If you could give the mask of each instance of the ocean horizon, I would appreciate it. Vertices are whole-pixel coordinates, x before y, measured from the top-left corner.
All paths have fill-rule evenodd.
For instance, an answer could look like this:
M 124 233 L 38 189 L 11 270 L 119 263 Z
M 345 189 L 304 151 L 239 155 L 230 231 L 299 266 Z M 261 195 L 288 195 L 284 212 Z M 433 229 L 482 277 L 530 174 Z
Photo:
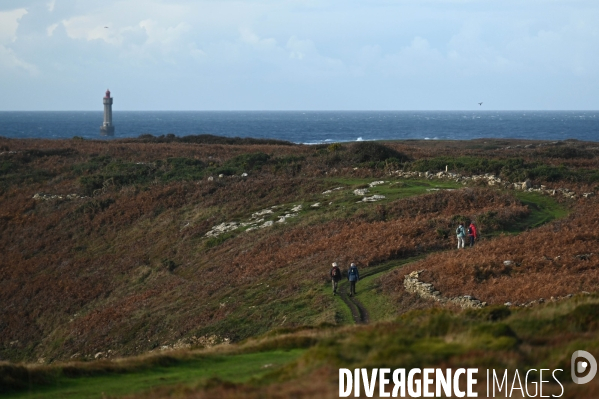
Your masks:
M 82 138 L 107 140 L 136 137 L 145 134 L 159 135 L 173 134 L 177 136 L 208 134 L 230 137 L 247 137 L 277 139 L 306 144 L 359 141 L 419 139 L 432 140 L 466 140 L 484 138 L 502 138 L 540 140 L 558 140 L 575 139 L 583 141 L 599 141 L 599 111 L 476 111 L 113 111 L 113 121 L 116 131 L 114 136 L 108 137 L 99 135 L 103 119 L 103 111 L 0 111 L 0 136 L 11 138 L 52 139 L 69 139 L 77 136 Z

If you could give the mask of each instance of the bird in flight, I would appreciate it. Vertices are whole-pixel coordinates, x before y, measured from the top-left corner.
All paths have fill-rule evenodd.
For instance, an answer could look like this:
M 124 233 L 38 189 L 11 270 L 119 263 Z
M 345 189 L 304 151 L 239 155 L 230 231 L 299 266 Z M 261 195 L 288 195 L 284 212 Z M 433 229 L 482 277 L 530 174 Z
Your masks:
M 110 27 L 106 26 L 103 28 L 107 29 Z
M 479 102 L 479 104 L 478 102 L 479 106 L 482 106 L 483 102 Z

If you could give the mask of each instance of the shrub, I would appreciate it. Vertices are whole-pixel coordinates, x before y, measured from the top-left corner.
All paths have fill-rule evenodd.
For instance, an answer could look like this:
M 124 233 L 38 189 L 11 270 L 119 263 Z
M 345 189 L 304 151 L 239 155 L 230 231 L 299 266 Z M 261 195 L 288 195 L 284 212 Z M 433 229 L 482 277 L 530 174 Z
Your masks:
M 15 163 L 10 161 L 4 161 L 0 163 L 0 175 L 8 174 L 17 170 L 19 166 Z
M 89 196 L 93 195 L 94 191 L 102 188 L 104 180 L 103 176 L 97 176 L 82 176 L 79 180 L 80 185 L 85 195 Z
M 106 198 L 108 199 L 98 200 L 94 199 L 85 203 L 81 205 L 77 208 L 76 212 L 82 213 L 90 215 L 94 215 L 107 209 L 111 205 L 116 201 L 111 198 Z
M 571 330 L 584 332 L 589 331 L 595 331 L 599 318 L 599 304 L 592 304 L 583 304 L 578 306 L 571 312 L 563 317 L 558 323 L 562 325 L 570 326 Z
M 501 305 L 497 306 L 491 306 L 479 309 L 469 309 L 464 312 L 466 317 L 474 319 L 489 321 L 499 321 L 505 319 L 511 315 L 511 311 L 508 307 Z
M 73 149 L 67 148 L 58 148 L 54 149 L 36 149 L 24 151 L 23 154 L 26 157 L 34 158 L 54 156 L 69 156 L 76 155 L 77 151 Z
M 173 181 L 196 180 L 201 179 L 204 175 L 204 170 L 206 167 L 205 163 L 200 160 L 182 157 L 175 157 L 166 159 L 166 163 L 169 170 L 162 176 L 163 181 Z
M 4 363 L 0 363 L 0 393 L 13 393 L 17 391 L 21 391 L 31 387 L 33 385 L 48 385 L 55 382 L 59 374 L 59 370 L 44 368 L 28 368 L 20 365 Z
M 246 171 L 259 169 L 266 165 L 270 158 L 270 156 L 264 153 L 257 153 L 243 154 L 231 159 L 225 163 L 225 166 L 234 169 Z
M 87 175 L 80 177 L 79 181 L 82 188 L 86 195 L 93 195 L 95 190 L 102 189 L 110 185 L 118 187 L 125 185 L 142 184 L 149 182 L 155 177 L 156 169 L 154 165 L 128 162 L 124 162 L 120 160 L 112 160 L 105 158 L 92 163 L 79 165 L 77 169 L 80 173 L 84 171 L 93 171 L 98 173 L 91 175 Z
M 349 154 L 352 161 L 358 163 L 375 162 L 383 162 L 387 160 L 393 159 L 400 162 L 405 162 L 408 160 L 407 156 L 378 142 L 359 142 L 352 144 L 349 148 Z
M 595 157 L 594 153 L 590 151 L 569 146 L 554 146 L 556 147 L 551 147 L 539 153 L 539 156 L 545 158 L 554 158 L 573 159 L 578 158 L 591 159 Z
M 581 182 L 594 182 L 599 181 L 599 174 L 596 170 L 580 169 L 570 169 L 563 165 L 559 166 L 549 165 L 536 162 L 527 162 L 520 158 L 496 159 L 489 159 L 480 157 L 464 156 L 454 158 L 450 157 L 437 157 L 430 159 L 421 159 L 414 162 L 409 166 L 411 170 L 423 172 L 430 171 L 432 172 L 444 170 L 447 165 L 449 170 L 454 172 L 466 174 L 480 174 L 491 173 L 514 182 L 528 179 L 552 182 L 562 181 Z
M 234 234 L 232 233 L 226 233 L 218 236 L 209 238 L 204 244 L 207 249 L 213 248 L 221 244 L 230 238 L 234 236 Z
M 300 156 L 290 155 L 285 157 L 277 158 L 273 161 L 275 162 L 279 165 L 286 165 L 303 162 L 306 158 L 305 156 Z
M 442 228 L 438 228 L 436 231 L 438 237 L 441 238 L 446 239 L 449 237 L 449 233 L 450 233 L 449 229 Z
M 256 352 L 278 350 L 289 350 L 301 348 L 308 348 L 317 344 L 318 340 L 312 337 L 291 335 L 287 335 L 278 337 L 271 338 L 247 347 L 247 352 Z
M 172 260 L 167 258 L 163 258 L 161 261 L 162 266 L 166 268 L 169 272 L 173 272 L 176 269 L 178 265 Z
M 218 175 L 222 174 L 225 176 L 232 176 L 239 172 L 239 169 L 234 168 L 224 166 L 226 167 L 220 167 L 213 169 L 214 173 L 214 174 Z
M 158 136 L 154 136 L 150 134 L 142 134 L 136 139 L 126 139 L 121 141 L 128 142 L 157 143 L 172 143 L 170 142 L 181 143 L 208 144 L 244 145 L 282 145 L 291 146 L 296 144 L 291 142 L 282 140 L 270 139 L 244 138 L 219 136 L 207 134 L 195 135 L 191 135 L 180 137 L 170 134 Z
M 334 144 L 330 144 L 327 148 L 327 151 L 331 153 L 343 150 L 345 148 L 339 143 L 332 143 Z
M 73 165 L 72 169 L 76 174 L 80 175 L 86 173 L 92 173 L 97 171 L 103 168 L 112 161 L 111 156 L 96 156 L 91 158 L 89 161 L 81 164 L 77 164 Z
M 326 166 L 331 167 L 332 167 L 341 163 L 342 163 L 344 158 L 337 152 L 335 152 L 326 157 L 325 164 Z
M 275 163 L 274 171 L 277 172 L 283 171 L 288 173 L 294 176 L 298 174 L 302 169 L 303 162 L 305 161 L 305 156 L 298 156 L 290 155 L 283 157 L 271 161 Z
M 516 337 L 515 333 L 510 326 L 504 323 L 493 323 L 491 324 L 485 324 L 477 325 L 472 331 L 474 336 L 481 335 L 489 335 L 496 338 L 503 337 Z

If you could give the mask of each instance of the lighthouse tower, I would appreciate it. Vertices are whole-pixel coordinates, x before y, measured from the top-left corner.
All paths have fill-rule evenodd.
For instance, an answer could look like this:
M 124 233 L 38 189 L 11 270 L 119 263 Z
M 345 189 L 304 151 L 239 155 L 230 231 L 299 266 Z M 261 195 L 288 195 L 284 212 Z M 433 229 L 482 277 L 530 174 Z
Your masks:
M 113 99 L 109 90 L 107 90 L 104 99 L 103 97 L 104 111 L 104 119 L 102 127 L 100 129 L 100 134 L 104 136 L 113 136 L 114 134 L 115 128 L 112 123 L 112 109 Z

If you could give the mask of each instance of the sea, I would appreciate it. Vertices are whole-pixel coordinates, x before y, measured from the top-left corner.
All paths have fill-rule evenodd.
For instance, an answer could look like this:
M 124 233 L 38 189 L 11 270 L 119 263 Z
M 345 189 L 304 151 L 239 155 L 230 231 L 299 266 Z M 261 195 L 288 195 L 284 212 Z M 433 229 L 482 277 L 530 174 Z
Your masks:
M 0 136 L 11 138 L 68 139 L 78 136 L 87 139 L 110 140 L 135 137 L 145 134 L 157 136 L 171 134 L 178 136 L 205 134 L 233 137 L 272 138 L 307 144 L 379 140 L 398 140 L 413 139 L 436 140 L 466 140 L 482 138 L 507 138 L 541 140 L 558 140 L 575 139 L 583 141 L 599 141 L 599 111 L 476 111 L 113 111 L 113 121 L 116 130 L 114 137 L 104 137 L 99 134 L 103 119 L 103 111 L 66 111 L 56 112 L 0 111 Z

